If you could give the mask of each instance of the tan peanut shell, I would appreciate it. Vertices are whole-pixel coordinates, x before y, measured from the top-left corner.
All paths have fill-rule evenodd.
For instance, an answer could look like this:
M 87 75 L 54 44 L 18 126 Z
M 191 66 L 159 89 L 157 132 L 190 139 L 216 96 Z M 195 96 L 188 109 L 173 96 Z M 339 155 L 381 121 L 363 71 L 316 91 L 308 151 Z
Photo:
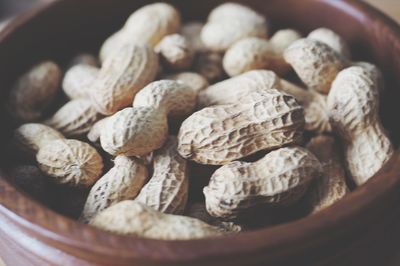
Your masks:
M 77 186 L 88 187 L 94 183 L 95 183 L 102 173 L 103 165 L 102 158 L 96 150 L 88 144 L 84 142 L 76 140 L 70 140 L 64 139 L 62 140 L 55 140 L 47 142 L 44 146 L 40 147 L 39 151 L 36 156 L 37 161 L 41 170 L 47 175 L 53 178 L 54 182 L 61 184 L 67 184 L 73 186 Z
M 105 124 L 109 119 L 111 117 L 106 117 L 104 118 L 99 120 L 91 126 L 91 127 L 87 135 L 88 140 L 94 143 L 99 142 L 102 130 L 105 128 Z
M 201 110 L 193 114 L 183 122 L 178 135 L 179 142 L 178 151 L 184 158 L 192 160 L 202 164 L 221 165 L 250 155 L 262 150 L 272 150 L 286 145 L 300 142 L 302 138 L 304 123 L 304 118 L 303 109 L 296 101 L 293 97 L 275 90 L 256 92 L 251 93 L 242 99 L 240 103 L 208 107 Z
M 242 231 L 242 226 L 238 225 L 233 222 L 222 221 L 217 219 L 209 214 L 208 213 L 206 209 L 206 207 L 204 203 L 195 203 L 191 205 L 190 205 L 185 215 L 194 218 L 198 219 L 208 224 L 215 226 L 219 228 L 224 232 L 227 232 L 238 233 Z
M 179 73 L 165 76 L 165 79 L 180 81 L 184 83 L 189 86 L 197 93 L 203 90 L 209 86 L 209 84 L 206 78 L 199 74 L 194 72 L 181 72 Z
M 83 209 L 81 216 L 82 221 L 87 222 L 97 214 L 112 205 L 124 200 L 133 199 L 137 196 L 139 192 L 147 180 L 148 176 L 147 168 L 136 159 L 123 156 L 117 156 L 114 161 L 114 167 L 109 170 L 106 174 L 99 179 L 91 189 Z
M 203 191 L 205 196 L 207 212 L 216 217 L 233 218 L 237 217 L 244 209 L 261 205 L 279 206 L 292 204 L 301 198 L 304 194 L 311 181 L 319 176 L 321 171 L 321 166 L 319 162 L 312 153 L 301 147 L 294 146 L 279 149 L 271 152 L 261 159 L 253 163 L 242 162 L 238 161 L 227 164 L 218 169 L 212 176 L 208 186 Z
M 78 136 L 87 133 L 91 128 L 101 117 L 101 116 L 93 106 L 91 101 L 88 99 L 76 99 L 68 102 L 62 107 L 50 118 L 43 123 L 47 125 L 58 130 L 68 137 L 73 136 Z
M 294 42 L 302 38 L 302 34 L 297 31 L 292 29 L 281 29 L 283 30 L 278 30 L 269 40 L 270 43 L 273 47 L 276 54 L 283 56 L 284 51 Z
M 142 43 L 147 44 L 151 47 L 155 47 L 161 40 L 165 36 L 178 32 L 180 27 L 180 14 L 173 6 L 166 3 L 156 3 L 147 5 L 135 11 L 127 20 L 123 28 L 109 37 L 101 47 L 100 56 L 101 61 L 105 61 L 105 59 L 115 51 L 120 49 L 120 47 L 127 43 Z
M 133 108 L 127 108 L 117 113 L 111 117 L 101 135 L 101 144 L 104 150 L 113 155 L 140 156 L 149 154 L 150 152 L 161 147 L 167 138 L 168 128 L 167 117 L 183 117 L 190 114 L 194 108 L 196 104 L 197 93 L 187 85 L 179 81 L 165 80 L 161 80 L 152 83 L 147 86 L 137 94 L 133 103 Z
M 241 101 L 241 98 L 250 93 L 256 91 L 267 91 L 273 89 L 278 89 L 280 83 L 280 79 L 274 72 L 265 70 L 253 70 L 232 78 L 221 81 L 210 86 L 199 93 L 198 104 L 201 107 L 205 107 L 215 105 L 219 105 L 236 103 Z
M 41 147 L 45 145 L 47 142 L 60 139 L 64 139 L 64 137 L 61 133 L 54 129 L 43 124 L 33 123 L 27 123 L 29 124 L 24 124 L 19 127 L 14 131 L 13 140 L 18 150 L 24 153 L 35 156 Z
M 339 146 L 334 137 L 328 136 L 320 135 L 311 139 L 311 141 L 307 144 L 306 148 L 315 155 L 322 165 L 323 171 L 320 177 L 315 179 L 312 185 L 310 186 L 307 198 L 312 214 L 326 208 L 335 203 L 349 193 L 349 190 L 346 183 L 346 177 L 344 169 L 344 166 L 341 161 L 341 155 L 339 151 Z
M 345 144 L 346 162 L 353 179 L 357 185 L 363 184 L 377 172 L 391 157 L 393 153 L 393 147 L 380 121 L 378 112 L 379 108 L 379 90 L 378 85 L 372 74 L 361 67 L 354 66 L 345 69 L 340 72 L 333 83 L 331 91 L 328 97 L 328 109 L 330 114 L 330 118 L 337 131 L 341 136 Z
M 99 73 L 97 78 L 90 89 L 93 93 L 91 99 L 97 111 L 105 115 L 110 115 L 131 104 L 136 93 L 155 79 L 158 69 L 158 58 L 153 49 L 146 45 L 126 44 L 110 55 L 103 65 Z
M 302 81 L 305 83 L 308 88 L 324 94 L 328 94 L 332 83 L 339 71 L 346 67 L 349 63 L 342 55 L 338 53 L 329 46 L 321 42 L 309 39 L 301 39 L 296 41 L 285 50 L 284 54 L 284 58 L 293 68 Z
M 193 22 L 188 22 L 182 25 L 182 27 L 180 33 L 183 36 L 188 40 L 191 46 L 196 53 L 199 52 L 206 51 L 208 50 L 204 44 L 201 39 L 201 32 L 204 25 L 204 23 L 195 21 L 191 21 Z
M 210 82 L 214 82 L 222 78 L 224 74 L 223 66 L 222 64 L 223 58 L 221 54 L 216 52 L 204 51 L 197 53 L 193 65 L 193 70 L 203 76 Z
M 166 67 L 172 70 L 184 70 L 189 69 L 192 64 L 195 55 L 194 51 L 189 42 L 186 38 L 181 35 L 177 34 L 173 34 L 164 37 L 157 45 L 154 50 L 160 55 L 161 61 Z
M 12 181 L 25 192 L 34 198 L 41 200 L 45 200 L 46 193 L 48 192 L 47 180 L 46 176 L 42 173 L 38 167 L 31 165 L 19 165 L 12 168 L 10 172 L 10 176 Z
M 174 214 L 182 214 L 186 206 L 188 198 L 188 192 L 189 186 L 187 164 L 186 160 L 181 157 L 180 156 L 177 151 L 177 141 L 176 137 L 170 136 L 162 148 L 155 152 L 153 162 L 153 174 L 148 183 L 144 186 L 135 200 L 140 202 L 160 212 Z
M 90 98 L 91 93 L 89 90 L 93 83 L 96 79 L 99 72 L 99 68 L 89 65 L 79 64 L 72 67 L 66 72 L 63 80 L 62 87 L 64 92 L 68 97 L 70 99 L 86 98 Z
M 309 33 L 308 37 L 306 38 L 318 41 L 319 41 L 326 44 L 332 48 L 337 52 L 342 55 L 346 58 L 350 58 L 351 57 L 350 52 L 350 50 L 345 40 L 339 35 L 335 32 L 327 28 L 318 28 Z
M 378 87 L 379 92 L 381 93 L 384 91 L 385 83 L 384 79 L 383 74 L 379 68 L 375 65 L 371 63 L 367 62 L 360 61 L 358 62 L 354 62 L 353 61 L 352 66 L 357 66 L 362 67 L 373 80 L 377 85 Z
M 94 55 L 86 53 L 81 53 L 83 54 L 79 54 L 72 58 L 71 62 L 69 64 L 69 68 L 71 68 L 77 65 L 84 65 L 91 66 L 97 68 L 101 67 L 100 66 L 100 62 L 99 61 Z
M 135 201 L 123 201 L 110 207 L 97 215 L 91 220 L 90 224 L 98 228 L 111 232 L 124 235 L 136 236 L 153 239 L 166 240 L 185 240 L 218 236 L 223 234 L 218 228 L 209 225 L 199 220 L 192 218 L 162 213 Z
M 247 37 L 255 37 L 266 38 L 268 34 L 268 26 L 265 18 L 253 10 L 246 6 L 234 3 L 225 3 L 215 8 L 210 14 L 208 18 L 208 21 L 204 26 L 201 33 L 201 38 L 206 47 L 213 51 L 219 52 L 223 52 L 236 42 Z
M 53 102 L 58 92 L 61 80 L 62 73 L 58 65 L 51 61 L 44 61 L 34 66 L 17 80 L 10 93 L 8 103 L 9 111 L 13 116 L 22 121 L 31 122 L 40 119 L 45 111 Z

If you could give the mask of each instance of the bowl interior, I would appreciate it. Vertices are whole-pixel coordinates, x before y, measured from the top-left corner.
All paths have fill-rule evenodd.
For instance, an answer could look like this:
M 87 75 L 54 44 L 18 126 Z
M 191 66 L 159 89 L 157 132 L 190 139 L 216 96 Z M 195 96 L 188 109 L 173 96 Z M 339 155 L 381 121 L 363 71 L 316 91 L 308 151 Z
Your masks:
M 15 23 L 0 35 L 0 98 L 6 99 L 11 85 L 19 75 L 36 62 L 45 59 L 52 59 L 64 66 L 71 57 L 80 52 L 88 52 L 97 53 L 102 42 L 113 32 L 120 28 L 128 16 L 139 7 L 152 2 L 141 0 L 121 0 L 117 2 L 104 0 L 61 0 L 40 11 L 35 11 Z M 350 43 L 354 61 L 362 60 L 378 64 L 385 76 L 386 87 L 381 99 L 381 115 L 383 123 L 396 147 L 400 140 L 400 126 L 395 115 L 400 112 L 400 105 L 396 102 L 400 95 L 400 61 L 395 59 L 400 55 L 400 39 L 397 27 L 392 21 L 384 19 L 376 12 L 360 3 L 324 0 L 316 1 L 273 1 L 252 0 L 243 2 L 264 14 L 270 19 L 272 32 L 278 29 L 289 27 L 299 30 L 305 34 L 317 27 L 328 27 L 342 35 Z M 135 239 L 113 236 L 74 222 L 45 210 L 46 214 L 76 230 L 84 230 L 90 238 L 76 232 L 68 237 L 79 242 L 80 247 L 87 247 L 91 241 L 98 241 L 100 246 L 96 252 L 104 252 L 104 246 L 119 247 L 124 243 L 126 250 L 140 242 L 131 243 Z M 218 0 L 189 1 L 175 0 L 170 2 L 181 11 L 184 21 L 195 20 L 204 20 L 211 9 L 224 1 Z M 2 147 L 6 147 L 16 124 L 7 114 L 4 103 L 2 103 L 0 140 Z M 4 169 L 15 163 L 15 156 L 9 156 L 9 150 L 3 148 L 0 152 L 0 166 Z M 359 189 L 355 195 L 343 200 L 348 203 L 365 197 L 373 185 L 369 183 L 363 188 Z M 193 179 L 193 187 L 198 189 L 207 183 L 206 173 L 200 172 Z M 208 245 L 210 251 L 213 247 L 208 240 L 193 241 L 191 248 L 201 248 L 196 255 L 206 252 L 203 246 Z M 185 255 L 183 250 L 177 251 L 172 241 L 169 245 L 165 244 L 157 256 L 164 256 L 174 248 L 174 254 Z M 302 220 L 314 220 L 315 224 L 322 224 L 325 216 L 342 217 L 340 212 L 334 215 L 329 210 L 318 217 L 310 217 Z M 241 246 L 241 250 L 254 250 L 266 245 L 261 239 L 247 247 Z M 256 232 L 243 234 L 241 240 L 237 237 L 228 237 L 226 241 L 233 238 L 239 241 L 256 237 Z M 65 238 L 58 225 L 41 224 L 51 231 L 55 231 Z M 275 231 L 268 243 L 277 237 L 283 226 L 262 231 Z M 24 211 L 15 206 L 16 202 L 7 201 L 7 207 L 13 205 L 14 211 L 24 213 Z M 26 213 L 21 216 L 35 223 L 42 223 Z M 157 245 L 158 241 L 140 240 L 147 246 Z M 377 196 L 386 188 L 377 186 L 382 190 L 369 194 Z M 228 244 L 221 252 L 233 252 Z M 286 227 L 287 234 L 295 232 L 294 228 Z M 348 211 L 358 211 L 363 206 L 359 205 L 357 209 Z M 40 208 L 39 204 L 34 206 L 30 208 Z M 72 216 L 76 213 L 65 213 Z M 295 226 L 290 224 L 284 226 Z M 29 23 L 24 22 L 28 19 Z

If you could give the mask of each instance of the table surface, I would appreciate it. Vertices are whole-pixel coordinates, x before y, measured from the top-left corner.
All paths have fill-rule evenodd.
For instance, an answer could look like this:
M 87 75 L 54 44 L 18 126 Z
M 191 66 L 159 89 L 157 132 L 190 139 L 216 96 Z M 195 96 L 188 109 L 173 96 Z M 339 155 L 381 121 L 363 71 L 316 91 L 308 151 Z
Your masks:
M 367 2 L 371 4 L 390 16 L 400 23 L 400 0 L 364 0 Z M 400 250 L 399 252 L 394 260 L 388 264 L 386 265 L 389 266 L 396 266 L 400 265 Z M 31 3 L 34 2 L 30 0 L 28 1 L 23 0 L 25 1 L 18 0 L 21 2 Z M 5 266 L 4 262 L 3 262 L 0 257 L 0 266 Z M 17 10 L 21 10 L 22 6 L 20 4 Z M 44 1 L 50 1 L 48 0 L 41 0 Z

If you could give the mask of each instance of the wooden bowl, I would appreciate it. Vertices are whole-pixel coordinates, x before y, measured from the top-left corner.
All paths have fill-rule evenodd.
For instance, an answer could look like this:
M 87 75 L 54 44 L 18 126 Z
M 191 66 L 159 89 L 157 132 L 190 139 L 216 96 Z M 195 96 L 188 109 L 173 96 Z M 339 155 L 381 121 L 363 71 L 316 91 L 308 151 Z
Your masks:
M 9 183 L 3 170 L 0 175 L 0 255 L 8 265 L 220 265 L 384 265 L 384 258 L 388 258 L 393 251 L 391 242 L 400 231 L 395 220 L 399 218 L 400 186 L 400 156 L 398 150 L 391 161 L 370 181 L 333 206 L 315 215 L 277 226 L 221 238 L 186 241 L 160 241 L 118 236 L 94 229 L 53 212 L 32 200 Z M 1 99 L 5 99 L 12 81 L 29 66 L 41 59 L 50 58 L 62 63 L 80 50 L 97 51 L 103 40 L 121 26 L 131 12 L 150 1 L 134 0 L 65 0 L 47 4 L 19 18 L 0 35 L 0 89 Z M 380 66 L 385 76 L 387 87 L 382 99 L 382 115 L 384 124 L 396 145 L 400 139 L 400 124 L 395 114 L 399 114 L 400 84 L 400 30 L 397 24 L 369 6 L 358 1 L 309 0 L 305 1 L 273 0 L 249 0 L 244 2 L 270 18 L 273 28 L 294 27 L 305 33 L 317 27 L 326 26 L 343 35 L 350 43 L 355 58 L 373 62 Z M 190 1 L 177 0 L 169 1 L 180 9 L 185 19 L 204 19 L 211 8 L 225 1 L 214 0 Z M 1 145 L 6 145 L 10 135 L 12 121 L 1 111 Z M 0 154 L 1 170 L 13 162 L 2 148 Z

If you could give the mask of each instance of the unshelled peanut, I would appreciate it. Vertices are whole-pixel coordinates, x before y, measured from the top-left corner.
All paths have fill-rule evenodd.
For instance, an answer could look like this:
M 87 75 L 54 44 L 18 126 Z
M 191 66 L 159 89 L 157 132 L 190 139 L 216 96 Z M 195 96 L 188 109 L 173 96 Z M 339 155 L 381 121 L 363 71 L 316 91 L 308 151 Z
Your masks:
M 186 38 L 181 35 L 177 34 L 173 34 L 165 37 L 160 41 L 155 48 L 155 51 L 160 55 L 161 61 L 166 68 L 173 70 L 186 70 L 190 68 L 192 64 L 195 53 L 190 43 Z
M 180 81 L 184 83 L 189 86 L 198 93 L 203 90 L 209 86 L 209 84 L 206 78 L 199 74 L 194 72 L 181 72 L 179 73 L 165 76 L 165 79 Z
M 96 79 L 99 72 L 99 69 L 90 65 L 79 64 L 70 68 L 65 74 L 62 85 L 63 90 L 66 95 L 71 99 L 86 98 L 90 98 L 91 93 L 89 90 L 92 84 Z
M 318 28 L 309 33 L 308 37 L 306 38 L 318 41 L 319 41 L 326 44 L 340 54 L 349 59 L 351 57 L 350 52 L 350 50 L 345 40 L 339 35 L 335 32 L 327 28 Z

